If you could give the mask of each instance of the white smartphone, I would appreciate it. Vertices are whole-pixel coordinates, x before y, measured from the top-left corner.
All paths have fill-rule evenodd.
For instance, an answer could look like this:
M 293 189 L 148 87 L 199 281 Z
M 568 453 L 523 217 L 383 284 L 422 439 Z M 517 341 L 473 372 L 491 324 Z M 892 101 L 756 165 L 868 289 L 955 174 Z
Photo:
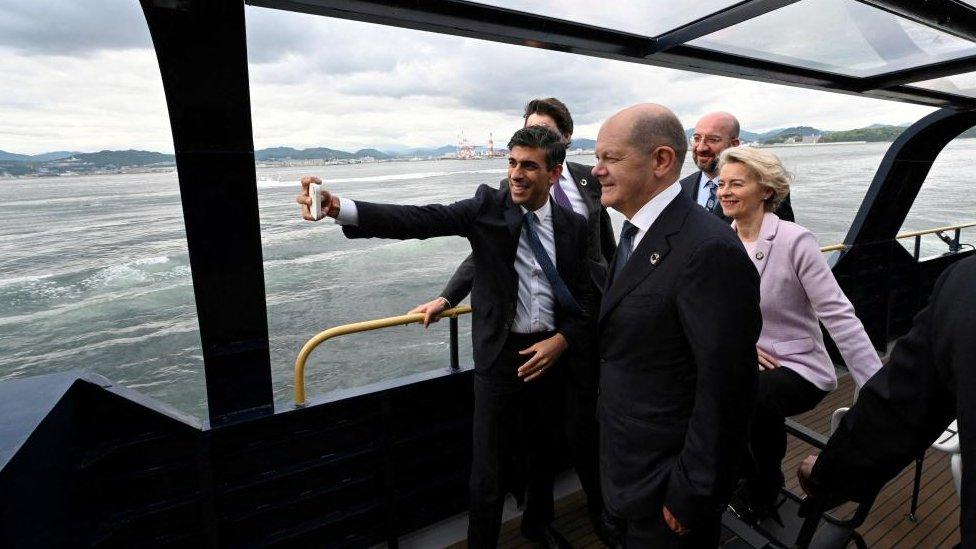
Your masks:
M 309 187 L 309 195 L 311 199 L 310 211 L 313 218 L 317 220 L 322 217 L 321 198 L 321 184 L 311 184 Z

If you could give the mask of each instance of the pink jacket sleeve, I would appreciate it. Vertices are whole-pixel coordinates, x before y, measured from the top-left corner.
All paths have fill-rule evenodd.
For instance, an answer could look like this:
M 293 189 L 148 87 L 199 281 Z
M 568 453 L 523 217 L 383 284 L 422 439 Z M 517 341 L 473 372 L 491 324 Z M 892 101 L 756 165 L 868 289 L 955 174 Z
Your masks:
M 792 253 L 797 276 L 816 314 L 834 341 L 854 379 L 858 386 L 862 386 L 882 365 L 878 356 L 851 304 L 837 283 L 812 233 L 805 231 L 796 241 Z

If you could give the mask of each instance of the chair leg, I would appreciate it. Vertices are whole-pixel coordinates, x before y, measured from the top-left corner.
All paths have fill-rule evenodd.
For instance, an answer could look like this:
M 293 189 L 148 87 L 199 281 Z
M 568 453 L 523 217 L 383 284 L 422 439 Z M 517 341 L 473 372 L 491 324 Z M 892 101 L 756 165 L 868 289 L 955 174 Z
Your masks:
M 917 518 L 916 514 L 920 492 L 920 486 L 923 464 L 924 455 L 916 459 L 915 468 L 913 490 L 910 511 L 907 517 L 910 522 L 917 522 Z

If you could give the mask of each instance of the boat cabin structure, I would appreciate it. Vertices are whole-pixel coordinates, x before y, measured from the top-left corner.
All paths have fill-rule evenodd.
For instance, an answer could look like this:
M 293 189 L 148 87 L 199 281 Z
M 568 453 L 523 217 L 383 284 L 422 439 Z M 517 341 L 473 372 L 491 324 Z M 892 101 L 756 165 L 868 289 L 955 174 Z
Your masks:
M 384 543 L 394 546 L 405 535 L 463 512 L 466 508 L 472 405 L 470 368 L 446 357 L 443 369 L 337 395 L 303 395 L 299 405 L 274 407 L 245 35 L 245 3 L 240 0 L 140 0 L 159 63 L 172 132 L 205 368 L 209 420 L 202 422 L 99 375 L 72 372 L 0 382 L 0 547 L 139 546 L 265 547 L 276 546 L 361 547 Z M 558 2 L 431 0 L 249 0 L 249 5 L 506 43 L 634 63 L 937 107 L 902 133 L 886 152 L 842 244 L 829 251 L 833 270 L 879 350 L 906 331 L 941 271 L 974 251 L 960 247 L 960 228 L 946 230 L 947 249 L 941 256 L 923 258 L 901 246 L 896 237 L 938 154 L 951 140 L 976 124 L 976 2 L 967 0 L 717 0 L 710 2 L 639 2 L 586 10 L 586 21 L 560 17 Z M 848 24 L 842 28 L 811 24 L 823 12 L 840 13 Z M 806 538 L 827 548 L 829 523 Z M 798 430 L 799 435 L 822 444 L 823 436 Z M 791 41 L 781 41 L 783 27 L 796 30 Z

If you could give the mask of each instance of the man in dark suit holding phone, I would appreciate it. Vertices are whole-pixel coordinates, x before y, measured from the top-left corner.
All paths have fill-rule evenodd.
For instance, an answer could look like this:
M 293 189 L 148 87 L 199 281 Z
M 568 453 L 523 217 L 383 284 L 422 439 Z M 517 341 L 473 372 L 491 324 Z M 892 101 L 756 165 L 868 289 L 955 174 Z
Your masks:
M 558 135 L 543 127 L 533 126 L 516 131 L 509 143 L 509 189 L 500 190 L 481 185 L 474 197 L 448 205 L 408 206 L 356 202 L 322 191 L 320 198 L 327 216 L 336 218 L 347 238 L 426 238 L 451 235 L 467 237 L 472 247 L 472 258 L 478 276 L 472 287 L 472 334 L 475 367 L 474 384 L 475 401 L 468 543 L 471 548 L 496 547 L 505 493 L 528 492 L 522 523 L 522 535 L 547 547 L 569 546 L 549 525 L 553 517 L 553 435 L 560 421 L 555 414 L 564 353 L 588 348 L 594 299 L 586 263 L 587 232 L 585 220 L 553 204 L 549 188 L 559 177 L 566 147 Z M 308 187 L 318 178 L 303 178 L 303 192 L 297 197 L 304 218 L 312 220 Z
M 589 516 L 603 538 L 612 534 L 603 530 L 607 526 L 600 521 L 603 507 L 599 480 L 596 405 L 599 372 L 595 346 L 587 352 L 574 354 L 569 360 L 569 374 L 566 381 L 565 403 L 562 421 L 573 464 L 587 498 Z M 607 210 L 600 203 L 600 184 L 591 172 L 592 166 L 564 161 L 560 177 L 550 189 L 554 202 L 586 219 L 589 236 L 588 261 L 594 292 L 600 294 L 606 281 L 607 267 L 616 247 L 613 231 Z M 530 100 L 524 108 L 524 126 L 544 126 L 558 133 L 568 148 L 572 140 L 574 121 L 568 109 L 560 100 L 551 97 Z M 470 292 L 474 278 L 474 263 L 470 255 L 459 266 L 438 298 L 412 309 L 410 313 L 425 312 L 428 323 L 441 311 L 459 304 Z M 508 179 L 503 179 L 498 188 L 508 189 Z
M 759 277 L 735 234 L 719 219 L 694 203 L 676 182 L 688 143 L 678 117 L 661 105 L 645 104 L 627 108 L 607 120 L 599 131 L 594 172 L 602 186 L 602 202 L 626 216 L 598 319 L 600 343 L 600 389 L 599 406 L 602 483 L 608 511 L 623 519 L 626 547 L 716 547 L 721 516 L 735 485 L 739 460 L 745 450 L 749 420 L 755 401 L 757 378 L 755 347 L 762 323 L 759 305 Z

